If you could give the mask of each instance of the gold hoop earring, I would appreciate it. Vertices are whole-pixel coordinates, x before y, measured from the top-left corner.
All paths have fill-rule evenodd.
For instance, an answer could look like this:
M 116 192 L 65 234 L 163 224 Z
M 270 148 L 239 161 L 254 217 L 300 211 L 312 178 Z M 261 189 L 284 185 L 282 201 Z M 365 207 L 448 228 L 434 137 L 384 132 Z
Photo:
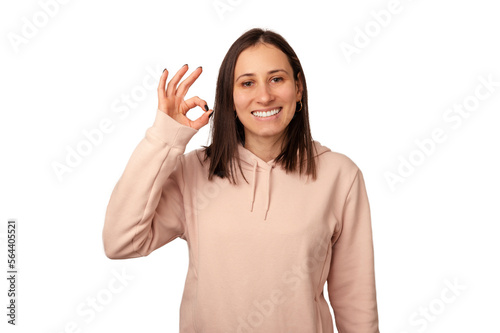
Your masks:
M 302 106 L 302 101 L 300 100 L 297 102 L 300 103 L 300 109 L 297 111 L 295 112 L 300 112 L 302 110 L 303 104 Z

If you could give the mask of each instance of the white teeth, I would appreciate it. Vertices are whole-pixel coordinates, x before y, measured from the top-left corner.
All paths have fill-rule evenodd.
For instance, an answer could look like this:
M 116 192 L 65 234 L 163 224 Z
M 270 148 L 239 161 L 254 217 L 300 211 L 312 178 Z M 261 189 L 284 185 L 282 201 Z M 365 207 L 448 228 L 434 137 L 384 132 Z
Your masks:
M 252 112 L 252 114 L 258 117 L 268 117 L 276 114 L 280 112 L 281 108 L 278 108 L 274 110 L 261 112 L 261 111 L 256 112 Z

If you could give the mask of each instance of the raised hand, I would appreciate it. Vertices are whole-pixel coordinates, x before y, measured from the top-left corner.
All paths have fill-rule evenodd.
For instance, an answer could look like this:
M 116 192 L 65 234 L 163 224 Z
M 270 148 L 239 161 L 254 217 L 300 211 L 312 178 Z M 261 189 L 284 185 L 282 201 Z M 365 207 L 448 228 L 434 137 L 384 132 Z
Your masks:
M 166 82 L 168 75 L 168 71 L 165 69 L 160 79 L 158 90 L 158 109 L 165 113 L 178 122 L 182 124 L 198 130 L 209 122 L 209 117 L 213 110 L 208 108 L 206 101 L 203 100 L 197 96 L 184 100 L 185 95 L 190 87 L 203 71 L 201 66 L 195 70 L 183 81 L 179 85 L 179 82 L 188 70 L 188 65 L 186 64 L 178 71 L 170 81 L 165 89 Z M 206 112 L 195 120 L 191 120 L 185 115 L 188 111 L 197 106 L 201 107 Z

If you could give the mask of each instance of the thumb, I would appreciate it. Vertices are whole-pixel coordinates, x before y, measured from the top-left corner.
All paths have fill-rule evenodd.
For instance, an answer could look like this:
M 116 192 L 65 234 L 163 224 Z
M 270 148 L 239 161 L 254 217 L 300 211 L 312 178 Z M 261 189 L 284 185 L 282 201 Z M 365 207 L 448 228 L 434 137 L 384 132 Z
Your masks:
M 193 121 L 193 127 L 198 130 L 209 123 L 210 118 L 209 118 L 213 111 L 211 108 L 210 110 L 203 113 L 200 117 Z

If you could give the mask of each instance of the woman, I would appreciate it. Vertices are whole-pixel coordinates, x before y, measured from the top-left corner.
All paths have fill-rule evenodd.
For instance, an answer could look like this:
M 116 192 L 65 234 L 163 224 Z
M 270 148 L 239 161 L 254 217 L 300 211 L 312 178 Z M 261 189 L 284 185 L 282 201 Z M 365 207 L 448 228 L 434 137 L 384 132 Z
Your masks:
M 184 100 L 185 94 L 202 72 L 201 66 L 178 84 L 189 68 L 185 64 L 166 85 L 168 70 L 163 70 L 158 89 L 159 102 L 155 120 L 133 153 L 111 196 L 106 213 L 103 235 L 105 253 L 111 260 L 145 256 L 178 237 L 188 242 L 189 266 L 180 311 L 180 332 L 301 332 L 333 332 L 333 320 L 322 290 L 326 281 L 338 331 L 344 333 L 379 333 L 374 271 L 374 260 L 370 211 L 363 175 L 354 162 L 343 154 L 334 152 L 312 139 L 309 128 L 306 80 L 298 57 L 282 36 L 270 31 L 251 29 L 236 40 L 221 63 L 213 112 L 199 96 Z M 210 145 L 184 154 L 187 143 L 210 119 L 214 111 Z M 186 117 L 186 113 L 197 105 L 207 111 L 194 121 Z

